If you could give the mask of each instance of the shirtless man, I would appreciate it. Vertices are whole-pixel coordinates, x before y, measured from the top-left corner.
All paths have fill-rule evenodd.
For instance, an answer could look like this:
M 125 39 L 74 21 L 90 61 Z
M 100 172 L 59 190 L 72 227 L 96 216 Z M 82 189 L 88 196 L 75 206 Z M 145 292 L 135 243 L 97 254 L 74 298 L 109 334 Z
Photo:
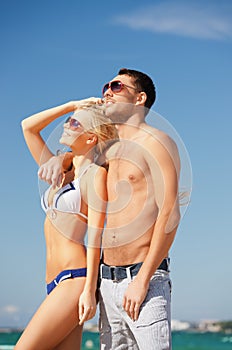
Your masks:
M 155 90 L 153 82 L 146 74 L 128 69 L 121 69 L 116 77 L 103 87 L 104 102 L 106 106 L 106 113 L 117 125 L 120 141 L 109 148 L 106 155 L 109 163 L 108 178 L 108 198 L 107 221 L 102 240 L 103 255 L 100 270 L 100 326 L 101 350 L 117 349 L 156 350 L 171 349 L 170 303 L 171 285 L 168 268 L 169 260 L 168 255 L 176 233 L 180 218 L 178 195 L 178 184 L 180 165 L 178 151 L 174 142 L 164 133 L 146 124 L 145 117 L 155 100 Z M 45 177 L 42 169 L 40 173 L 41 178 Z

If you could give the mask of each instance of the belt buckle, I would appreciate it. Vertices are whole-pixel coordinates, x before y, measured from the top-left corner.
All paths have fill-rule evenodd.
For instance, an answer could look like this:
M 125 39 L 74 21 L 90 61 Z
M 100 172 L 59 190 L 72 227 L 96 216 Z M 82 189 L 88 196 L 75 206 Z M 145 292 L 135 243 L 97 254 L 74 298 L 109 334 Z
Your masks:
M 111 278 L 113 282 L 118 282 L 118 279 L 117 281 L 115 270 L 116 272 L 116 267 L 114 267 L 110 266 L 110 270 Z

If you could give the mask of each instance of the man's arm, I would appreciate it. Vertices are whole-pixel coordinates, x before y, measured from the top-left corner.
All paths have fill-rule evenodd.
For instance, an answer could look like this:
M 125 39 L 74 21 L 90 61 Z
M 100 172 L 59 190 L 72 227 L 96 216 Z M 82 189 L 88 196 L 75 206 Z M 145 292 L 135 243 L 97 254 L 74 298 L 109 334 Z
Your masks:
M 59 154 L 61 155 L 51 157 L 48 161 L 41 166 L 38 171 L 38 175 L 40 179 L 45 181 L 52 185 L 55 189 L 56 186 L 60 186 L 64 175 L 67 171 L 71 171 L 73 167 L 73 153 L 71 152 L 66 152 L 68 153 Z
M 159 209 L 159 213 L 155 225 L 148 253 L 138 274 L 132 282 L 130 283 L 124 296 L 123 305 L 129 316 L 135 321 L 138 317 L 140 307 L 147 294 L 150 279 L 164 258 L 168 256 L 168 253 L 175 237 L 180 218 L 178 195 L 178 184 L 180 165 L 178 151 L 174 142 L 166 136 L 161 140 L 150 137 L 144 146 L 146 148 L 145 157 L 151 173 L 153 185 L 155 190 L 155 199 Z

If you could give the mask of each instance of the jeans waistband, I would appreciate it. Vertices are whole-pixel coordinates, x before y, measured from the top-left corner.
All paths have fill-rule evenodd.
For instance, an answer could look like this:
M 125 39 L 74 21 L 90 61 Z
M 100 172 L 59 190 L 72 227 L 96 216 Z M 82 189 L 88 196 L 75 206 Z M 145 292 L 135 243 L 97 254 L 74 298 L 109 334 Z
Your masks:
M 134 264 L 127 266 L 110 266 L 103 263 L 100 266 L 100 278 L 105 279 L 109 279 L 114 281 L 117 282 L 126 278 L 130 279 L 135 276 L 136 276 L 139 270 L 143 263 L 141 262 L 139 263 Z M 157 270 L 163 270 L 167 272 L 169 272 L 169 263 L 170 259 L 169 258 L 165 258 L 161 263 L 159 266 Z

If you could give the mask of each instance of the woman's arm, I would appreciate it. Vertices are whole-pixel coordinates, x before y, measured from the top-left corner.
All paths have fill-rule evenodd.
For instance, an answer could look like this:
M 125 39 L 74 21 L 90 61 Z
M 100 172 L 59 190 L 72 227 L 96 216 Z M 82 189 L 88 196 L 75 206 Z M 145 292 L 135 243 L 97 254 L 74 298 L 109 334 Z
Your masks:
M 31 153 L 38 165 L 42 164 L 49 160 L 53 155 L 51 151 L 48 148 L 40 134 L 43 129 L 52 122 L 59 117 L 76 110 L 81 108 L 87 104 L 96 104 L 99 99 L 92 97 L 90 98 L 77 101 L 71 101 L 67 103 L 45 110 L 39 113 L 33 115 L 27 118 L 22 121 L 22 127 L 25 140 Z
M 80 324 L 82 324 L 86 321 L 94 316 L 96 311 L 96 294 L 100 257 L 102 232 L 104 227 L 106 206 L 107 202 L 107 189 L 106 187 L 107 173 L 105 169 L 100 166 L 94 176 L 94 182 L 93 179 L 92 171 L 89 177 L 87 193 L 88 203 L 88 235 L 87 258 L 87 276 L 84 290 L 79 301 L 79 314 Z
M 37 164 L 40 165 L 50 159 L 53 155 L 51 151 L 50 151 L 42 137 L 41 138 L 40 132 L 53 121 L 59 117 L 75 110 L 75 105 L 72 101 L 59 106 L 48 109 L 33 115 L 27 118 L 22 121 L 22 128 L 25 140 L 30 151 Z

